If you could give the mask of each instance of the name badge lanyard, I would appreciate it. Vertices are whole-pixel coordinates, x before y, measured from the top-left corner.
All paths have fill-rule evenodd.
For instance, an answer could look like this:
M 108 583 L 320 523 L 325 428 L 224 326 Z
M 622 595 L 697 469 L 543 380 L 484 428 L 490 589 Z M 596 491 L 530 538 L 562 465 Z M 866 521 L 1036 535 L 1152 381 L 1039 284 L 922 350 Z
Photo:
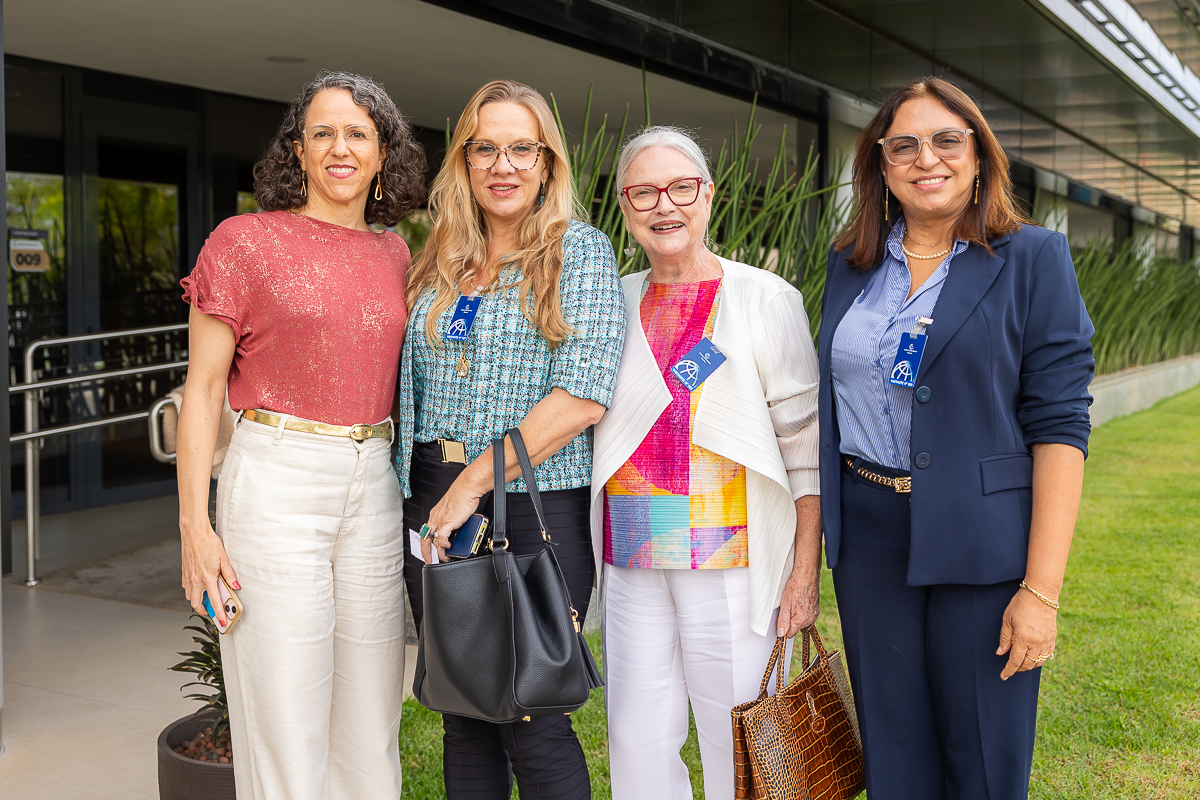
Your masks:
M 470 368 L 470 363 L 466 356 L 466 348 L 465 344 L 469 338 L 482 299 L 481 294 L 485 287 L 478 285 L 469 296 L 462 296 L 456 305 L 454 313 L 446 332 L 446 340 L 457 343 L 458 355 L 456 366 L 457 375 L 461 378 L 467 378 Z
M 933 324 L 933 319 L 919 316 L 912 332 L 902 334 L 890 376 L 889 382 L 893 385 L 911 388 L 915 386 L 915 381 L 927 341 L 926 328 Z

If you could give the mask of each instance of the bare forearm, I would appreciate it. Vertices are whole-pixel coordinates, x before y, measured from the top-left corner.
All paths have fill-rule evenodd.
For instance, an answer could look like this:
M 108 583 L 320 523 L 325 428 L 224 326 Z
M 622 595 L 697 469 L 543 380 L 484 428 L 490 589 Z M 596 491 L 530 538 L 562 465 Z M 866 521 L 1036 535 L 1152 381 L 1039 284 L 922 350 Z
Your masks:
M 184 400 L 178 424 L 177 466 L 180 509 L 180 527 L 185 534 L 195 529 L 207 531 L 209 484 L 219 424 L 219 416 L 223 408 L 224 392 L 218 398 L 198 387 L 194 387 L 190 381 L 185 387 Z
M 795 554 L 793 573 L 812 578 L 819 575 L 822 543 L 821 534 L 820 499 L 819 495 L 808 495 L 795 500 L 797 512 L 797 525 L 795 543 Z
M 1080 504 L 1084 471 L 1084 459 L 1081 450 L 1066 444 L 1034 444 L 1033 457 L 1032 513 L 1026 576 L 1027 585 L 1056 601 L 1060 592 Z
M 519 426 L 532 463 L 535 467 L 557 452 L 588 427 L 596 423 L 604 413 L 605 407 L 596 402 L 577 398 L 560 388 L 556 388 L 531 409 Z M 494 480 L 491 447 L 468 465 L 461 478 L 473 491 L 482 494 L 492 489 Z M 505 448 L 506 483 L 518 477 L 521 473 L 512 442 L 506 439 Z

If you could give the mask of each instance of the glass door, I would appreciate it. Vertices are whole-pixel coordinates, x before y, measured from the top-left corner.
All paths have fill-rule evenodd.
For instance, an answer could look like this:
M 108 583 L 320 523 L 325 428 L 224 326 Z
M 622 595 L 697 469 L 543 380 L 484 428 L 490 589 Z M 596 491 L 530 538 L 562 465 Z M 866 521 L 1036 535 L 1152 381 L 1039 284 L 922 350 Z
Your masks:
M 85 116 L 83 174 L 84 204 L 84 305 L 81 311 L 89 332 L 119 331 L 187 322 L 188 307 L 182 300 L 179 279 L 191 269 L 203 235 L 198 114 L 160 109 L 131 109 L 124 115 L 98 114 Z M 79 435 L 81 482 L 86 487 L 87 505 L 127 501 L 174 492 L 175 468 L 155 461 L 150 454 L 145 420 L 108 426 Z M 85 386 L 75 392 L 75 415 L 83 419 L 142 411 L 185 380 L 186 368 L 120 378 Z M 90 367 L 108 370 L 187 359 L 187 331 L 117 337 L 78 350 Z

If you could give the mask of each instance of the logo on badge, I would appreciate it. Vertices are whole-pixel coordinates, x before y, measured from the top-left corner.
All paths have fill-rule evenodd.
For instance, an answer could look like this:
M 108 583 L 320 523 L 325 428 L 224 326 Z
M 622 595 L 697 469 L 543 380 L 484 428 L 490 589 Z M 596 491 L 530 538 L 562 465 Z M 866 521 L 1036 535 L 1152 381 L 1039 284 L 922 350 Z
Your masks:
M 890 377 L 892 381 L 901 381 L 905 383 L 912 383 L 913 377 L 911 363 L 908 361 L 900 361 L 895 364 Z
M 693 389 L 697 385 L 697 381 L 699 374 L 699 367 L 696 362 L 689 360 L 683 360 L 676 365 L 675 369 L 677 375 L 681 380 L 689 389 Z
M 467 332 L 467 328 L 465 319 L 459 318 L 453 320 L 447 331 L 447 335 L 452 338 L 457 337 L 465 337 Z

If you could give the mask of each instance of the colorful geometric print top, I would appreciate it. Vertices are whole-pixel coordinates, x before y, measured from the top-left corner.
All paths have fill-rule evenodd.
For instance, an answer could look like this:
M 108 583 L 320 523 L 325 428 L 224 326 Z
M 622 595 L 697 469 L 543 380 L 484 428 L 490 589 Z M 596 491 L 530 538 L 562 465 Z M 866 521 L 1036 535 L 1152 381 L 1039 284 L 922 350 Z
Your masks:
M 695 284 L 646 284 L 640 307 L 640 320 L 650 348 L 673 399 L 631 457 L 605 484 L 605 562 L 616 566 L 642 568 L 713 569 L 748 566 L 745 467 L 692 443 L 695 414 L 705 384 L 690 393 L 670 369 L 705 336 L 711 336 L 718 308 L 719 279 Z

